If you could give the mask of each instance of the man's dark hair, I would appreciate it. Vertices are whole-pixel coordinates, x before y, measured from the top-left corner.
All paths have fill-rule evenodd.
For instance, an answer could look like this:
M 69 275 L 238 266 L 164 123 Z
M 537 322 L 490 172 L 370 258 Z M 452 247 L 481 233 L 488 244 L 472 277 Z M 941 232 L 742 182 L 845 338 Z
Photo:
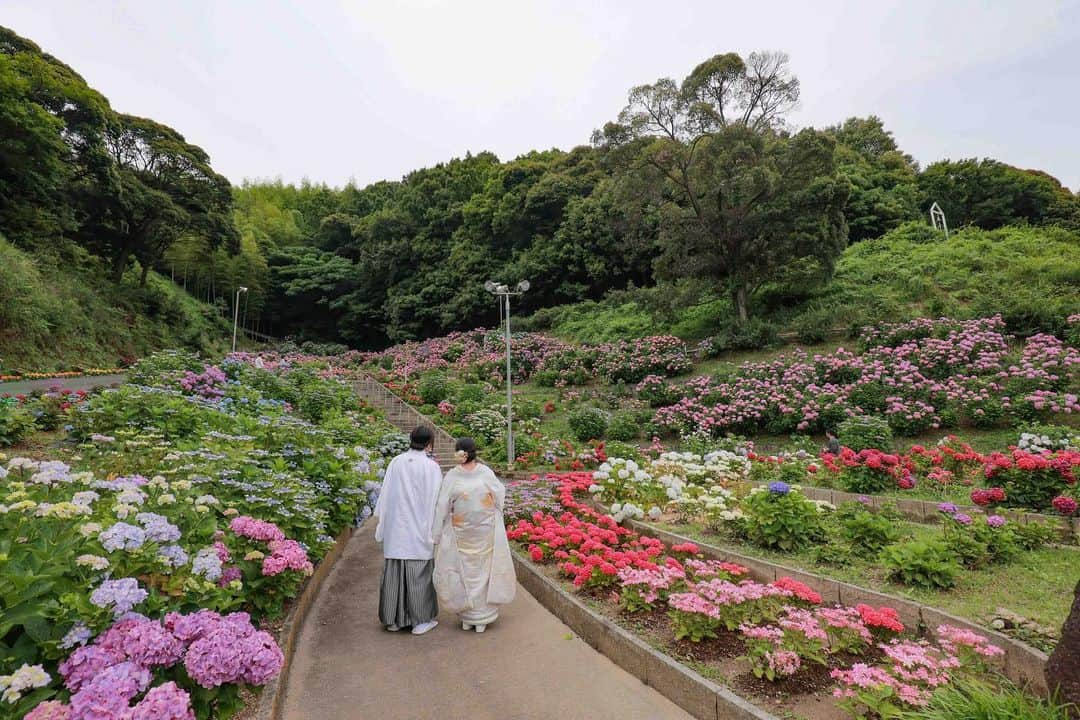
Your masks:
M 423 425 L 419 425 L 411 432 L 409 437 L 410 443 L 410 448 L 414 450 L 425 450 L 433 441 L 434 436 L 432 430 L 427 426 Z

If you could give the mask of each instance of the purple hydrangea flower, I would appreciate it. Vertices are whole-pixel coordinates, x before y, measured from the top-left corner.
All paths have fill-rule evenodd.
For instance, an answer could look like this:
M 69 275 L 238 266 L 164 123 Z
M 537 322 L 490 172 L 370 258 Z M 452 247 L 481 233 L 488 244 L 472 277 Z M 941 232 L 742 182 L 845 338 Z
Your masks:
M 768 487 L 769 492 L 779 495 L 787 495 L 790 491 L 790 485 L 781 481 L 774 481 L 769 484 Z
M 971 525 L 972 519 L 969 515 L 962 513 L 957 513 L 953 515 L 953 519 L 963 525 Z
M 92 631 L 83 623 L 80 621 L 75 623 L 60 642 L 59 645 L 62 649 L 67 649 L 77 646 L 84 645 L 92 636 Z
M 987 517 L 986 521 L 989 526 L 996 528 L 1002 527 L 1006 522 L 1005 518 L 1001 516 L 997 515 L 992 515 Z
M 947 502 L 945 503 L 940 503 L 937 507 L 940 512 L 952 515 L 958 512 L 958 507 L 956 504 Z
M 145 512 L 137 514 L 136 519 L 144 527 L 146 540 L 153 542 L 162 543 L 174 542 L 180 539 L 181 533 L 178 527 L 170 523 L 166 517 L 155 513 Z
M 99 533 L 99 540 L 106 551 L 111 552 L 122 549 L 129 551 L 139 549 L 146 540 L 146 533 L 142 528 L 122 522 L 118 522 Z
M 138 582 L 135 578 L 123 578 L 118 580 L 105 580 L 91 594 L 90 600 L 94 605 L 104 608 L 111 608 L 115 616 L 123 615 L 142 602 L 148 597 L 148 592 L 140 588 Z
M 59 671 L 65 682 L 65 686 L 72 692 L 77 692 L 85 684 L 94 678 L 104 669 L 123 661 L 123 654 L 117 649 L 103 647 L 96 645 L 89 645 L 78 648 L 66 659 L 59 666 Z
M 103 670 L 71 697 L 72 717 L 92 719 L 121 718 L 127 717 L 130 700 L 149 686 L 151 681 L 151 672 L 132 662 L 122 662 Z

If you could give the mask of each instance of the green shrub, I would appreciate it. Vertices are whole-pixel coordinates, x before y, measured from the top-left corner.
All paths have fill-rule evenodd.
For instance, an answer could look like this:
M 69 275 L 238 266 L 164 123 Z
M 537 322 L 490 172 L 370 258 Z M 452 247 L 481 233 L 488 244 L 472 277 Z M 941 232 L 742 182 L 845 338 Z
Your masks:
M 761 547 L 792 552 L 814 543 L 823 536 L 823 527 L 817 506 L 798 491 L 783 487 L 784 483 L 778 483 L 776 488 L 764 489 L 756 488 L 743 500 L 742 507 L 745 514 L 741 524 L 742 530 L 748 540 Z
M 467 383 L 459 386 L 454 397 L 458 405 L 468 402 L 471 403 L 481 403 L 487 394 L 484 385 L 477 383 Z
M 418 383 L 417 388 L 417 393 L 425 405 L 437 405 L 450 397 L 451 391 L 450 383 L 446 376 L 440 373 L 432 373 L 422 377 Z
M 608 414 L 601 409 L 593 407 L 582 407 L 573 411 L 568 418 L 568 425 L 575 438 L 582 442 L 603 439 L 608 426 Z
M 837 429 L 837 436 L 842 446 L 858 451 L 869 448 L 888 450 L 892 444 L 892 434 L 887 421 L 882 418 L 874 416 L 856 416 L 847 419 L 840 423 Z
M 831 541 L 818 545 L 813 550 L 813 557 L 814 561 L 820 564 L 842 567 L 848 565 L 852 560 L 852 547 L 844 543 Z
M 630 412 L 618 412 L 613 415 L 607 428 L 606 435 L 608 439 L 616 441 L 631 441 L 639 437 L 642 427 L 634 413 Z
M 804 344 L 816 344 L 825 340 L 835 321 L 834 313 L 830 310 L 822 308 L 809 312 L 801 316 L 794 324 L 794 329 L 799 341 Z
M 515 399 L 513 403 L 513 415 L 515 420 L 525 420 L 538 419 L 543 416 L 543 407 L 539 402 L 525 398 Z
M 1028 551 L 1039 549 L 1059 539 L 1059 532 L 1054 524 L 1033 522 L 1022 524 L 1014 524 L 1013 531 L 1017 545 L 1020 549 Z
M 886 547 L 882 552 L 882 562 L 888 573 L 889 578 L 906 585 L 931 589 L 947 589 L 953 586 L 960 571 L 960 565 L 943 542 L 936 540 L 928 541 L 910 540 Z
M 609 441 L 605 443 L 605 450 L 608 457 L 615 458 L 621 458 L 634 461 L 640 463 L 644 462 L 645 459 L 637 446 L 629 443 L 617 441 Z
M 885 515 L 877 513 L 859 503 L 845 503 L 838 512 L 842 536 L 851 546 L 853 552 L 860 555 L 877 555 L 884 547 L 897 541 L 900 537 L 901 533 L 894 521 Z
M 0 400 L 0 447 L 6 447 L 16 444 L 31 434 L 35 427 L 33 416 L 25 409 L 11 402 Z
M 133 384 L 150 386 L 161 385 L 168 376 L 185 371 L 202 372 L 205 363 L 196 354 L 183 350 L 168 350 L 156 352 L 141 359 L 127 370 L 127 380 Z

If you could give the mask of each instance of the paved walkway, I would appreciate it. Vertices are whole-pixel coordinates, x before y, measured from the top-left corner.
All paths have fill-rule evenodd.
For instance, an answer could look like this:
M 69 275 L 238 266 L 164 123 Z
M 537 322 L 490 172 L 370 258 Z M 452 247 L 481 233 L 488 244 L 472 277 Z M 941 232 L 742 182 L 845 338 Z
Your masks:
M 586 645 L 519 585 L 516 600 L 503 609 L 499 620 L 482 635 L 462 631 L 452 615 L 442 614 L 439 627 L 424 636 L 385 632 L 377 621 L 378 587 L 383 556 L 373 538 L 373 523 L 368 523 L 352 537 L 346 550 L 328 576 L 302 630 L 289 674 L 284 714 L 286 720 L 536 720 L 690 720 L 689 715 Z
M 36 380 L 24 380 L 0 383 L 0 394 L 8 393 L 12 395 L 29 393 L 34 390 L 48 390 L 54 387 L 73 390 L 85 390 L 122 383 L 126 376 L 122 374 L 113 374 L 111 375 L 85 376 L 65 378 L 52 378 Z

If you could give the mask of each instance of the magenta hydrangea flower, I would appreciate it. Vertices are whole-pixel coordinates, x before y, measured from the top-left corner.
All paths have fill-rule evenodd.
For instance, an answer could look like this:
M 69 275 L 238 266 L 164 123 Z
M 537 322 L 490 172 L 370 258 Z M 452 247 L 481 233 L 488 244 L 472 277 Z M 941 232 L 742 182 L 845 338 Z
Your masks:
M 168 613 L 165 618 L 165 627 L 178 639 L 186 644 L 199 639 L 216 628 L 221 619 L 220 614 L 208 609 L 203 609 L 191 614 Z
M 264 558 L 262 566 L 262 575 L 271 576 L 279 574 L 287 569 L 309 572 L 314 568 L 306 555 L 306 551 L 295 540 L 270 541 L 269 548 L 272 554 Z
M 158 621 L 142 620 L 129 623 L 123 635 L 118 639 L 120 647 L 128 659 L 144 667 L 171 666 L 179 660 L 183 652 L 183 644 Z
M 267 542 L 284 540 L 286 536 L 282 530 L 273 523 L 245 516 L 238 516 L 231 521 L 230 528 L 237 535 L 251 539 Z
M 272 636 L 263 631 L 258 631 L 246 638 L 245 643 L 248 660 L 243 677 L 244 682 L 255 685 L 261 685 L 277 675 L 282 669 L 284 661 L 283 653 Z
M 191 705 L 190 695 L 171 681 L 159 686 L 152 688 L 143 699 L 139 701 L 131 711 L 130 720 L 196 720 Z

